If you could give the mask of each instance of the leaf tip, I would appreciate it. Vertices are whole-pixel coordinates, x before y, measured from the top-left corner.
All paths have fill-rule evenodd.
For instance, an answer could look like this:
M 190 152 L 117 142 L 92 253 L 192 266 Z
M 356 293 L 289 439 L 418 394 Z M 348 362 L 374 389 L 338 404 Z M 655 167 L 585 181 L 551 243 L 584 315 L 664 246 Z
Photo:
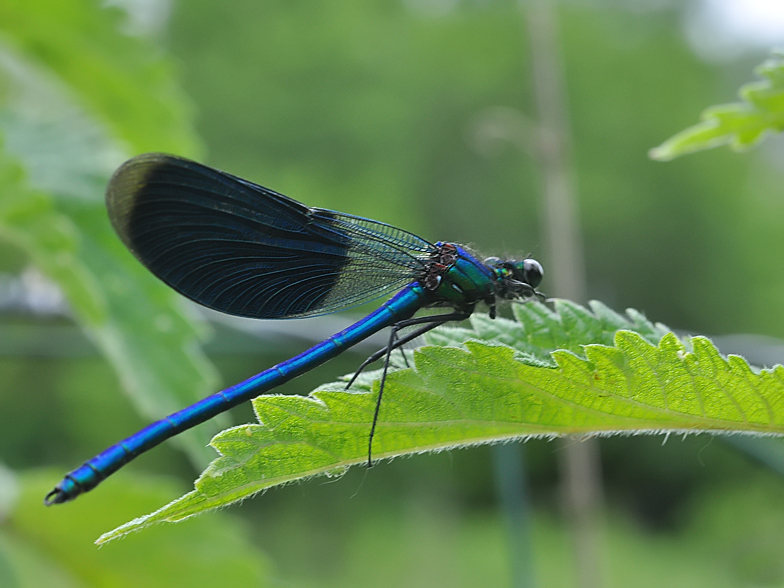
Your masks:
M 669 161 L 675 158 L 675 155 L 666 142 L 656 147 L 652 148 L 648 151 L 648 157 L 653 160 L 662 162 Z

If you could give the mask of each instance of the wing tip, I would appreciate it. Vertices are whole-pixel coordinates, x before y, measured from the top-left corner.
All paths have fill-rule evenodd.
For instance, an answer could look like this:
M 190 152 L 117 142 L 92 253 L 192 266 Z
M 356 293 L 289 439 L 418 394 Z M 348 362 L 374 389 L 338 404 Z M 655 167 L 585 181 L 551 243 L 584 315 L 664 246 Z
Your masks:
M 140 196 L 149 184 L 149 179 L 160 169 L 175 164 L 192 163 L 186 159 L 163 153 L 145 153 L 132 158 L 123 163 L 112 175 L 107 185 L 105 197 L 108 214 L 112 224 L 126 246 L 133 251 L 134 247 L 130 235 L 129 226 Z

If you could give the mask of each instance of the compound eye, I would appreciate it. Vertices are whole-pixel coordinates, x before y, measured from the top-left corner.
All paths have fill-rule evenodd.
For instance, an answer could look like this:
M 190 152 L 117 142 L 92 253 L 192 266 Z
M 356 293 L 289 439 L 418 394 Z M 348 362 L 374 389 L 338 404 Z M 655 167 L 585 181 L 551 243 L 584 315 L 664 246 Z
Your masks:
M 522 265 L 523 281 L 535 288 L 539 286 L 543 277 L 543 269 L 541 265 L 538 261 L 529 258 L 522 261 Z

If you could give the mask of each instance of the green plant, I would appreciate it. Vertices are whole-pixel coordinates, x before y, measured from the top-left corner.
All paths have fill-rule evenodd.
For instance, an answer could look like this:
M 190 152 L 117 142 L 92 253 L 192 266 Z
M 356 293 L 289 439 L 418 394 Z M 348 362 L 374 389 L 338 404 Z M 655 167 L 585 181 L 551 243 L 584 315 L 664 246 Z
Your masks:
M 650 157 L 657 160 L 666 161 L 687 154 L 727 144 L 735 151 L 745 151 L 757 144 L 769 133 L 777 133 L 784 130 L 784 54 L 774 52 L 773 56 L 758 66 L 755 71 L 763 80 L 746 84 L 740 88 L 739 92 L 742 102 L 712 106 L 702 112 L 701 122 L 680 132 L 649 152 Z

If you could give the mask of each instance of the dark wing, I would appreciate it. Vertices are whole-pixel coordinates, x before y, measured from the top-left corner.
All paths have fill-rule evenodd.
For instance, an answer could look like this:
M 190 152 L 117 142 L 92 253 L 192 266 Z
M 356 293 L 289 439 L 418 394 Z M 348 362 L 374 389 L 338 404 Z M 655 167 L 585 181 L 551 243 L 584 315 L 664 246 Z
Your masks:
M 258 318 L 280 318 L 303 317 L 328 313 L 376 299 L 413 281 L 434 250 L 434 246 L 417 236 L 382 223 L 322 209 L 313 209 L 271 190 L 189 160 L 162 154 L 145 154 L 128 161 L 117 170 L 109 182 L 106 198 L 110 219 L 123 242 L 150 271 L 180 293 L 202 305 L 233 315 Z

